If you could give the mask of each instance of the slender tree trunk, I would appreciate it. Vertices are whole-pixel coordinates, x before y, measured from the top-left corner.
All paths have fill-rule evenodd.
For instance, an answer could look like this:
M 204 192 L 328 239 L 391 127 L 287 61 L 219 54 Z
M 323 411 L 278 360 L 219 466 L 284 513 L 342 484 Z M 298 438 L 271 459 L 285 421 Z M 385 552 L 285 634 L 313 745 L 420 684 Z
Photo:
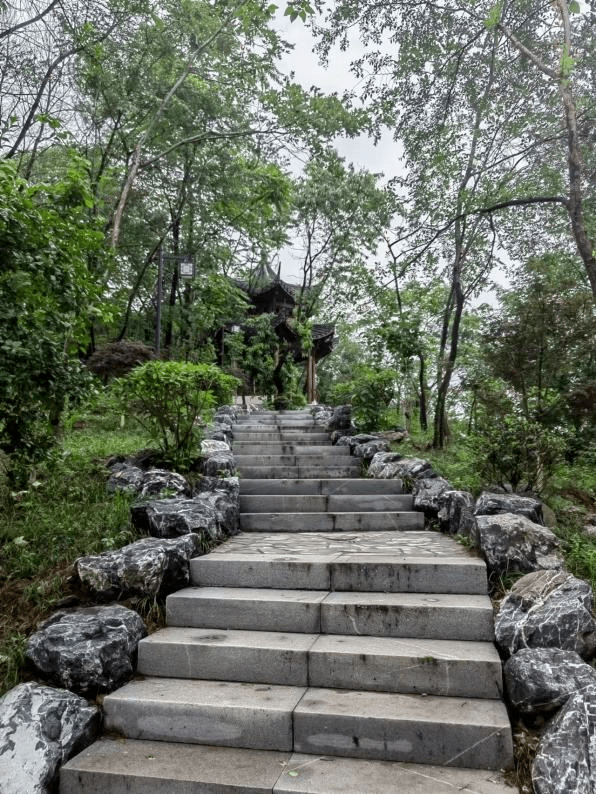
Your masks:
M 427 405 L 427 394 L 426 371 L 426 360 L 423 352 L 418 352 L 419 364 L 419 380 L 420 400 L 419 417 L 420 427 L 423 432 L 426 432 L 428 428 Z
M 168 302 L 169 308 L 165 331 L 164 346 L 168 358 L 173 339 L 173 314 L 176 304 L 179 281 L 179 262 L 178 262 L 180 247 L 180 216 L 172 221 L 172 228 L 174 263 L 170 290 Z

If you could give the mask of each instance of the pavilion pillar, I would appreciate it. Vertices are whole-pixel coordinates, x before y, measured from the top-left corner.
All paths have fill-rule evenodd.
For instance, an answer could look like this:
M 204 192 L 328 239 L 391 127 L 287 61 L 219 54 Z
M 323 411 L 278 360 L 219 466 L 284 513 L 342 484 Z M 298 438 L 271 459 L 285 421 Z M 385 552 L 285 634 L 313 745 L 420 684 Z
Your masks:
M 314 354 L 311 352 L 308 357 L 307 364 L 307 399 L 309 404 L 315 402 L 317 398 L 316 369 L 316 360 Z

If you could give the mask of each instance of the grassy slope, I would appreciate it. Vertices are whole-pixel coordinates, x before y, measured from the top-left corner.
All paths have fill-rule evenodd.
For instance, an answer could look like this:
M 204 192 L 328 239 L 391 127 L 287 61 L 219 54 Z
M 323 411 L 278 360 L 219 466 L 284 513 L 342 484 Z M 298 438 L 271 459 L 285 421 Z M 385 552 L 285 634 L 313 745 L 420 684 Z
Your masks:
M 129 522 L 129 496 L 107 494 L 105 461 L 112 455 L 133 453 L 149 445 L 149 438 L 131 428 L 120 428 L 115 417 L 89 414 L 66 433 L 51 466 L 39 467 L 27 490 L 15 494 L 9 491 L 5 483 L 0 483 L 0 694 L 15 685 L 26 673 L 23 669 L 23 657 L 26 638 L 35 628 L 37 623 L 55 611 L 61 600 L 69 595 L 73 560 L 80 556 L 122 546 L 135 539 L 136 535 Z

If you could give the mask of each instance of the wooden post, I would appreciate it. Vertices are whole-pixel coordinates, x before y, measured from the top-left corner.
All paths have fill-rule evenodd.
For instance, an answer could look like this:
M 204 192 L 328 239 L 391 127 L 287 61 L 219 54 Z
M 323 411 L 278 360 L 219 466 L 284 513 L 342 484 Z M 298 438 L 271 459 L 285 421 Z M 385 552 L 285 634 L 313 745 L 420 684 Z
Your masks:
M 311 352 L 308 357 L 307 366 L 307 399 L 309 404 L 315 402 L 317 397 L 316 380 L 316 363 L 314 355 Z

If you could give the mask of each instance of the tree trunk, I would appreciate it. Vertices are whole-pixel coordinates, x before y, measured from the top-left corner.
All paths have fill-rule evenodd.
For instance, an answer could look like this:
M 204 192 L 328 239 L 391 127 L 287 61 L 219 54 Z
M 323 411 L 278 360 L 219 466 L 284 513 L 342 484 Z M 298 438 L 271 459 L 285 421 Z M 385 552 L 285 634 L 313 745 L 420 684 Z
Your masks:
M 423 432 L 426 432 L 428 428 L 427 405 L 426 364 L 425 355 L 419 351 L 418 356 L 420 364 L 419 371 L 419 387 L 420 391 L 419 412 L 419 417 L 420 427 Z

